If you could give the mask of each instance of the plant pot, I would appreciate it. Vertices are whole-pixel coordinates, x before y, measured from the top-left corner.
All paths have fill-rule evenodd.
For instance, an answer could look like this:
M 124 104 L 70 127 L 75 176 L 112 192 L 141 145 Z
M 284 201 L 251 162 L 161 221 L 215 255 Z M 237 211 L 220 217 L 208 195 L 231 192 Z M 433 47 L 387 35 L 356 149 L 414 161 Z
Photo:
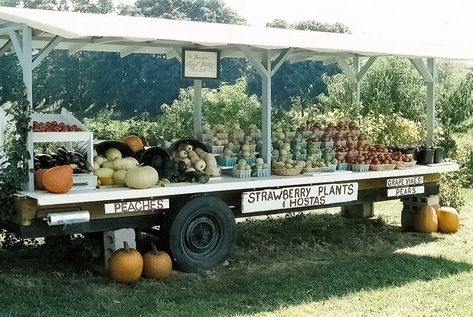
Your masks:
M 420 148 L 418 154 L 418 164 L 424 165 L 431 164 L 434 162 L 434 158 L 435 150 L 432 148 Z
M 409 154 L 413 155 L 415 151 L 415 149 L 413 148 L 403 148 L 405 149 L 401 149 L 401 153 L 404 154 Z
M 444 153 L 444 149 L 442 147 L 438 147 L 434 149 L 434 163 L 441 163 L 443 160 Z

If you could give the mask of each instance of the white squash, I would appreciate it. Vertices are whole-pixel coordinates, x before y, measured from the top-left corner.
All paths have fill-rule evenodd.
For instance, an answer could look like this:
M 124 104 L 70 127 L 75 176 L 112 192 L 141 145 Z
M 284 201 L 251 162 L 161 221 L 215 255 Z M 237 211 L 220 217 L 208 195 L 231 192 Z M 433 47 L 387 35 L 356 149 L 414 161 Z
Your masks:
M 107 161 L 101 165 L 103 166 L 101 167 L 106 168 L 113 169 L 113 165 L 114 161 L 112 160 L 108 161 Z
M 180 150 L 178 153 L 178 157 L 182 159 L 183 158 L 187 158 L 187 152 L 184 150 Z
M 128 170 L 124 170 L 121 169 L 117 170 L 116 170 L 113 175 L 113 184 L 116 185 L 125 185 L 125 178 L 127 171 Z
M 101 184 L 104 185 L 109 185 L 113 184 L 113 178 L 114 170 L 111 168 L 104 167 L 97 169 L 94 173 L 99 179 Z
M 188 167 L 190 168 L 187 168 L 185 172 L 191 172 L 191 171 L 195 172 L 196 170 L 196 169 L 192 167 Z
M 105 157 L 110 161 L 117 159 L 121 159 L 122 158 L 122 154 L 118 149 L 114 148 L 108 148 L 105 153 Z
M 193 150 L 193 146 L 189 144 L 182 144 L 179 146 L 179 150 L 182 151 L 182 150 L 188 152 L 189 152 Z
M 112 165 L 114 170 L 127 170 L 134 167 L 138 167 L 139 165 L 138 161 L 137 161 L 133 158 L 125 158 L 121 159 L 118 159 L 114 160 Z
M 94 171 L 100 168 L 100 164 L 98 162 L 94 161 L 93 164 L 93 169 Z
M 107 160 L 104 156 L 100 155 L 98 155 L 94 157 L 94 161 L 97 162 L 98 165 L 102 166 Z
M 193 165 L 197 164 L 195 163 L 201 160 L 201 158 L 197 155 L 196 155 L 191 158 L 189 158 L 192 164 Z
M 199 155 L 193 150 L 187 152 L 187 156 L 192 162 L 192 158 L 197 157 L 199 157 Z
M 193 150 L 201 157 L 202 157 L 202 154 L 207 152 L 205 151 L 201 148 L 197 147 Z
M 128 170 L 125 176 L 125 183 L 128 187 L 138 189 L 144 189 L 149 188 L 156 184 L 159 180 L 159 176 L 157 171 L 153 168 L 149 166 L 144 166 L 142 167 L 135 167 Z

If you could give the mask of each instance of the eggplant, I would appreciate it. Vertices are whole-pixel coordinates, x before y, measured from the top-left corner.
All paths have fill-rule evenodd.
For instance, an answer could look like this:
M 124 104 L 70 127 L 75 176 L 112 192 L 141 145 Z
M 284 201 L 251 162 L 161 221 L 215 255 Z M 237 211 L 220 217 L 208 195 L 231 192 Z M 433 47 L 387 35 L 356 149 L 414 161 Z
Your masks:
M 186 172 L 178 178 L 179 181 L 186 182 L 196 182 L 204 184 L 209 182 L 209 176 L 206 174 L 202 172 L 198 171 L 188 171 L 190 172 Z

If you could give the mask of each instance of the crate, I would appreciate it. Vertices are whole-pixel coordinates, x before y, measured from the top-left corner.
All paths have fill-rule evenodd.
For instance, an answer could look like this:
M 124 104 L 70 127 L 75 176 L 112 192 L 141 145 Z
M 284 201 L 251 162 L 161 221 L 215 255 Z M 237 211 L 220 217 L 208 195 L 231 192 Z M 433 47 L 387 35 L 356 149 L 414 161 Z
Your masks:
M 73 174 L 73 186 L 71 190 L 75 190 L 92 189 L 96 188 L 97 184 L 97 176 L 92 174 Z
M 250 178 L 251 176 L 251 170 L 243 170 L 233 169 L 232 172 L 232 176 L 235 178 Z
M 337 166 L 337 170 L 341 170 L 344 171 L 348 170 L 348 163 L 338 163 Z
M 268 169 L 256 169 L 256 177 L 261 178 L 267 177 L 271 176 L 271 171 L 268 167 Z
M 216 157 L 217 164 L 220 166 L 227 167 L 233 167 L 236 163 L 238 159 L 237 157 L 223 157 L 220 156 Z
M 305 161 L 307 156 L 307 154 L 302 154 L 298 155 L 294 154 L 293 156 L 293 160 L 301 161 Z
M 224 150 L 224 146 L 212 146 L 211 148 L 212 154 L 222 154 Z
M 351 164 L 351 170 L 354 172 L 368 172 L 369 170 L 369 164 Z
M 251 165 L 256 163 L 256 157 L 244 157 L 246 158 L 242 158 L 246 161 L 247 164 Z

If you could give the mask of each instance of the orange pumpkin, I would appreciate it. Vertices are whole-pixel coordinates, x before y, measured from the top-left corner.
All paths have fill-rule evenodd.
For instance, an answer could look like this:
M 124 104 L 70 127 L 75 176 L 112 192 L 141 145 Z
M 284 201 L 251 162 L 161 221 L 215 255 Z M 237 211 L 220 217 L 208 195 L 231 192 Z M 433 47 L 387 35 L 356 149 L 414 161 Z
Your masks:
M 109 261 L 109 270 L 111 277 L 115 280 L 119 282 L 125 283 L 129 283 L 136 282 L 141 276 L 143 268 L 143 259 L 140 253 L 135 249 L 129 248 L 128 242 L 124 241 L 124 248 L 115 251 L 112 255 Z
M 172 270 L 172 261 L 170 257 L 166 252 L 157 250 L 153 242 L 152 245 L 152 251 L 147 252 L 143 257 L 143 276 L 147 278 L 162 279 L 166 278 L 171 274 Z
M 144 145 L 141 139 L 138 137 L 134 135 L 131 135 L 126 137 L 121 141 L 127 144 L 135 153 L 139 151 L 144 148 Z
M 417 213 L 414 220 L 414 227 L 417 232 L 425 233 L 429 233 L 436 232 L 438 227 L 438 222 L 437 215 L 435 209 L 431 206 L 426 205 L 421 208 Z
M 72 178 L 73 170 L 70 165 L 62 165 L 64 166 L 59 166 L 51 168 L 45 171 L 42 178 L 44 187 L 50 192 L 55 193 L 65 193 L 71 190 L 73 183 L 73 176 Z
M 46 169 L 38 169 L 40 170 L 36 170 L 34 174 L 35 188 L 41 190 L 45 190 L 45 188 L 43 184 L 43 179 L 44 173 L 48 170 Z
M 444 233 L 454 233 L 458 231 L 459 227 L 459 215 L 455 208 L 447 207 L 441 207 L 437 209 L 438 225 L 438 231 Z

